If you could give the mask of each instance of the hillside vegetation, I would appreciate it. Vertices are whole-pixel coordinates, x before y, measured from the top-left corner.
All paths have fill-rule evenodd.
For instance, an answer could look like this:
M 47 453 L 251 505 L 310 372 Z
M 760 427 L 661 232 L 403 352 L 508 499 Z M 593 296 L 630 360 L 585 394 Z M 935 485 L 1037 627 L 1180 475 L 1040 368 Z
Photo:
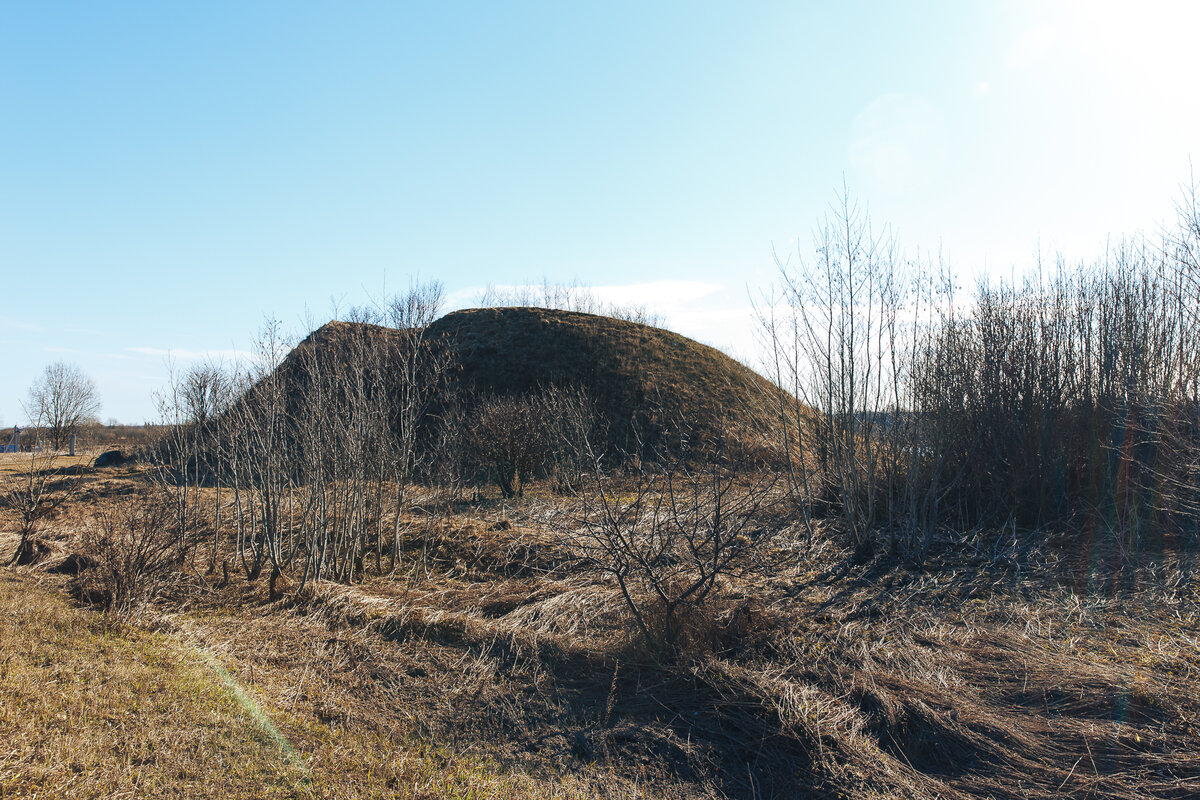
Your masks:
M 636 435 L 649 447 L 686 427 L 697 438 L 711 437 L 724 428 L 761 436 L 772 426 L 778 389 L 761 375 L 716 349 L 666 329 L 596 314 L 531 307 L 504 307 L 454 311 L 429 324 L 422 337 L 447 365 L 447 379 L 432 404 L 443 409 L 453 401 L 471 404 L 480 397 L 536 395 L 548 387 L 567 387 L 585 392 L 612 447 L 630 448 Z M 364 347 L 395 351 L 402 336 L 395 328 L 366 322 L 332 321 L 311 332 L 281 364 L 287 380 L 305 384 L 305 360 L 318 353 L 346 370 Z
M 430 338 L 448 347 L 462 384 L 480 393 L 506 395 L 529 393 L 550 385 L 579 387 L 588 393 L 599 415 L 612 427 L 614 441 L 628 447 L 635 432 L 646 437 L 666 436 L 672 426 L 689 425 L 697 436 L 712 436 L 724 426 L 760 433 L 769 428 L 776 389 L 760 375 L 720 351 L 663 328 L 598 315 L 541 308 L 486 308 L 453 312 L 436 321 L 429 329 Z

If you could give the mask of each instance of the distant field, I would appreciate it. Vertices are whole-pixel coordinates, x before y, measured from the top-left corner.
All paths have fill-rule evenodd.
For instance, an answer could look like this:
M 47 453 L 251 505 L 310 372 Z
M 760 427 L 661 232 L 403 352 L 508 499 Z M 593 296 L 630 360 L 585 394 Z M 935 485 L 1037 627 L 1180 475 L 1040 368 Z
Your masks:
M 35 456 L 39 464 L 51 460 L 54 467 L 90 466 L 97 456 L 106 451 L 116 449 L 131 453 L 154 442 L 162 434 L 163 426 L 121 426 L 95 426 L 87 428 L 77 441 L 76 456 L 68 456 L 66 450 L 53 453 L 49 451 L 41 452 Z M 35 454 L 28 452 L 16 453 L 0 453 L 0 474 L 27 470 Z M 12 428 L 0 429 L 0 443 L 6 442 L 11 438 Z
M 64 454 L 53 454 L 53 463 L 54 467 L 89 466 L 100 453 L 104 451 L 104 447 L 86 450 L 77 449 L 77 453 L 74 457 Z M 28 471 L 32 456 L 30 453 L 0 453 L 0 472 L 15 473 L 24 473 Z M 49 461 L 48 454 L 37 454 L 38 462 Z
M 88 425 L 83 427 L 77 437 L 77 452 L 81 450 L 100 452 L 104 450 L 118 448 L 136 448 L 150 444 L 163 434 L 164 426 L 158 425 Z M 12 427 L 0 428 L 0 444 L 5 444 L 10 441 L 13 431 Z M 31 443 L 28 430 L 23 428 L 22 444 L 27 446 Z

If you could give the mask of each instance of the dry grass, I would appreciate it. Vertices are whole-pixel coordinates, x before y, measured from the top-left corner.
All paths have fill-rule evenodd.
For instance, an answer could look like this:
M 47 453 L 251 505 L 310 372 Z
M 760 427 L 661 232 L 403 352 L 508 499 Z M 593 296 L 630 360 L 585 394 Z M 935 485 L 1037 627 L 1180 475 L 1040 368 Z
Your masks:
M 820 693 L 824 717 L 833 721 L 830 744 L 885 794 L 949 797 L 1193 797 L 1200 793 L 1200 757 L 1195 748 L 1200 712 L 1200 658 L 1195 597 L 1086 599 L 1052 586 L 988 587 L 984 581 L 952 581 L 901 575 L 893 586 L 863 586 L 839 596 L 818 590 L 805 604 L 813 620 L 792 643 L 791 666 L 776 677 Z
M 378 713 L 369 714 L 355 683 L 363 667 L 353 637 L 331 639 L 316 627 L 280 616 L 258 621 L 214 613 L 197 622 L 186 618 L 160 620 L 159 632 L 107 625 L 102 617 L 70 606 L 58 587 L 27 571 L 0 575 L 0 779 L 0 797 L 390 797 L 569 798 L 597 796 L 586 780 L 548 774 L 537 778 L 510 769 L 473 747 L 417 739 L 407 733 L 401 714 L 384 724 Z M 640 796 L 635 783 L 627 782 L 622 796 Z
M 88 467 L 99 452 L 85 451 L 80 450 L 76 456 L 40 454 L 36 455 L 38 468 L 47 467 L 57 469 Z M 28 474 L 31 462 L 31 453 L 0 453 L 0 476 L 10 476 Z
M 1200 795 L 1200 590 L 1189 558 L 1164 559 L 1100 580 L 1064 572 L 1083 560 L 1042 553 L 1012 565 L 947 556 L 920 573 L 883 562 L 859 566 L 823 535 L 809 549 L 784 541 L 772 575 L 728 586 L 709 614 L 724 634 L 670 664 L 640 654 L 612 586 L 577 567 L 545 521 L 558 499 L 537 490 L 524 505 L 462 504 L 407 517 L 401 572 L 350 586 L 322 584 L 278 602 L 267 602 L 267 585 L 186 572 L 143 612 L 141 627 L 106 628 L 100 617 L 63 601 L 63 585 L 26 568 L 0 579 L 4 668 L 0 736 L 12 751 L 0 760 L 4 796 L 109 796 L 120 792 L 185 797 L 194 785 L 215 796 L 446 797 L 703 797 L 1182 798 Z M 50 567 L 74 547 L 84 518 L 117 495 L 141 491 L 137 473 L 101 471 L 52 529 Z M 267 719 L 296 753 L 294 757 L 263 730 Z M 237 703 L 239 690 L 257 703 L 259 720 Z M 1114 587 L 1108 593 L 1080 592 L 1080 586 Z
M 28 575 L 0 574 L 0 653 L 0 797 L 172 797 L 305 796 L 304 774 L 241 708 L 199 656 L 166 637 L 140 630 L 109 628 L 99 616 L 69 606 L 57 587 L 43 585 Z

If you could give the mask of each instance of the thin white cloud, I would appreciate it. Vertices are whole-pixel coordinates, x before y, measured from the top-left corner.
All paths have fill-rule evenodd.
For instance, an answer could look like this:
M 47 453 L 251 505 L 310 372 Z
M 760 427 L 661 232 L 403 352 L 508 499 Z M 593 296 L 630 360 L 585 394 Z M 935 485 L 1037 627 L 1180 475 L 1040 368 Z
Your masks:
M 62 354 L 80 354 L 82 351 L 72 348 L 57 346 L 44 346 L 40 348 L 43 352 Z
M 973 85 L 971 91 L 972 95 L 976 97 L 983 97 L 989 94 L 991 90 L 991 84 L 987 81 L 979 81 Z
M 689 280 L 663 280 L 653 281 L 576 287 L 604 303 L 622 307 L 643 307 L 647 312 L 660 318 L 664 327 L 718 348 L 737 357 L 746 358 L 754 352 L 752 311 L 747 307 L 744 289 L 711 281 Z M 484 291 L 482 287 L 468 287 L 449 294 L 447 305 L 451 308 L 464 308 L 476 305 Z M 525 285 L 493 285 L 498 292 L 520 290 Z
M 457 310 L 476 306 L 486 287 L 478 286 L 469 286 L 461 289 L 448 292 L 445 298 L 445 308 L 451 310 Z
M 642 306 L 652 313 L 667 313 L 674 307 L 687 304 L 717 293 L 723 289 L 722 285 L 711 282 L 687 280 L 664 280 L 660 281 L 595 286 L 584 284 L 563 284 L 576 293 L 619 306 Z M 477 306 L 486 288 L 474 285 L 448 293 L 446 305 L 450 310 Z M 541 282 L 530 284 L 496 284 L 487 287 L 503 295 L 514 293 L 529 288 L 536 299 L 542 286 Z
M 709 281 L 665 280 L 651 282 L 592 287 L 592 291 L 600 298 L 617 305 L 643 305 L 651 312 L 662 316 L 664 327 L 717 348 L 741 360 L 752 360 L 755 349 L 753 340 L 754 322 L 752 309 L 747 305 L 745 289 Z
M 602 300 L 619 305 L 636 305 L 645 306 L 648 310 L 669 315 L 673 309 L 682 309 L 719 292 L 723 289 L 722 285 L 710 282 L 683 280 L 662 280 L 662 281 L 590 287 L 590 291 Z
M 758 347 L 756 342 L 757 322 L 753 308 L 745 304 L 736 306 L 682 310 L 670 316 L 668 328 L 717 348 L 742 362 L 753 366 L 757 359 Z M 744 301 L 744 295 L 738 292 L 735 297 Z

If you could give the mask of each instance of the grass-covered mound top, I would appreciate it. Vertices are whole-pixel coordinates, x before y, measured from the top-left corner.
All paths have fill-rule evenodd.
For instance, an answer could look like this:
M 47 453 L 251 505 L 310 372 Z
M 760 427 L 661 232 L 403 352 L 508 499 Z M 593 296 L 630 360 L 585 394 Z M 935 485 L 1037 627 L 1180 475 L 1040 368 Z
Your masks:
M 685 424 L 696 435 L 708 435 L 722 427 L 742 432 L 760 429 L 769 421 L 774 387 L 765 378 L 718 350 L 668 330 L 600 315 L 540 308 L 519 307 L 460 310 L 444 316 L 429 327 L 429 337 L 451 349 L 458 366 L 458 384 L 482 394 L 507 395 L 529 393 L 549 385 L 580 387 L 591 395 L 597 411 L 609 427 L 611 443 L 626 445 L 634 430 L 650 445 Z
M 359 322 L 331 321 L 311 333 L 281 360 L 279 368 L 259 377 L 239 406 L 280 407 L 288 418 L 301 423 L 321 418 L 333 426 L 327 435 L 337 438 L 351 435 L 338 425 L 353 427 L 351 408 L 367 416 L 380 416 L 397 432 L 403 428 L 397 410 L 404 403 L 406 374 L 432 393 L 419 402 L 424 410 L 418 423 L 417 450 L 439 446 L 438 422 L 455 409 L 470 428 L 480 402 L 490 398 L 535 396 L 552 387 L 586 395 L 598 423 L 592 442 L 609 452 L 653 456 L 681 454 L 685 436 L 689 447 L 709 447 L 718 432 L 729 433 L 740 446 L 770 427 L 778 390 L 768 380 L 718 350 L 668 330 L 601 315 L 530 307 L 455 310 L 422 329 L 401 329 Z M 764 453 L 737 447 L 737 454 Z M 423 352 L 415 361 L 404 355 Z

